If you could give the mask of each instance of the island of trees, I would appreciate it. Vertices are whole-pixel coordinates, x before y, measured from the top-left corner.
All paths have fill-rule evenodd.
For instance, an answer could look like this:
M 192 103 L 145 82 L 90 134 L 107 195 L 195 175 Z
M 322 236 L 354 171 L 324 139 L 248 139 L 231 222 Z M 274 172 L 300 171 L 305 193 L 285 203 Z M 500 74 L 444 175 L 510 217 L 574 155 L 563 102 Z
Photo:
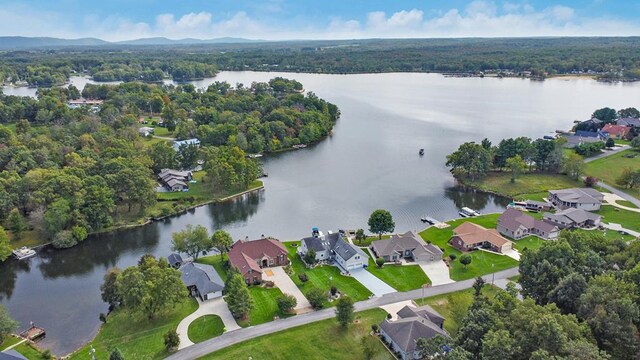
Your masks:
M 307 144 L 318 141 L 329 134 L 339 115 L 338 108 L 311 93 L 301 94 L 302 85 L 298 81 L 276 78 L 267 83 L 254 83 L 247 87 L 240 84 L 235 87 L 219 81 L 204 90 L 197 90 L 191 85 L 169 86 L 139 83 L 126 83 L 119 85 L 89 85 L 80 93 L 75 87 L 39 89 L 37 99 L 9 96 L 0 96 L 0 221 L 9 231 L 13 240 L 19 239 L 25 232 L 36 231 L 58 247 L 70 247 L 83 240 L 91 233 L 117 224 L 138 223 L 156 204 L 156 174 L 163 168 L 190 170 L 200 163 L 205 174 L 201 179 L 203 191 L 212 194 L 228 194 L 243 191 L 262 173 L 260 164 L 247 154 L 279 151 L 297 144 Z M 175 149 L 168 139 L 141 136 L 138 130 L 141 121 L 151 123 L 162 122 L 165 132 L 172 134 L 178 139 L 198 138 L 201 146 L 189 145 Z M 67 101 L 81 97 L 105 101 L 98 110 L 87 107 L 69 108 Z

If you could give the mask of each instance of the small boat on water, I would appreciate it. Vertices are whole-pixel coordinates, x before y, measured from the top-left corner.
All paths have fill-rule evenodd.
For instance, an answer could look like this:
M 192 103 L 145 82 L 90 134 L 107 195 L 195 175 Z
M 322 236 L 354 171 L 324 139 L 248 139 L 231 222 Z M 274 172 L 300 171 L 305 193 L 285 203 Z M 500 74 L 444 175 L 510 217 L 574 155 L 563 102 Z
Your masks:
M 462 217 L 472 217 L 479 216 L 480 214 L 480 213 L 474 210 L 467 207 L 462 207 L 459 213 Z
M 438 221 L 428 216 L 425 216 L 421 218 L 421 221 L 425 223 L 429 223 L 431 225 L 435 225 Z
M 419 155 L 422 156 L 424 155 L 424 149 L 420 149 L 419 151 Z
M 263 156 L 262 154 L 248 154 L 247 157 L 250 158 L 259 158 Z
M 13 255 L 19 260 L 23 260 L 31 257 L 36 255 L 36 251 L 27 247 L 22 247 L 20 248 L 12 251 Z
M 299 144 L 297 145 L 293 145 L 292 148 L 296 149 L 300 149 L 305 148 L 308 146 L 304 144 Z

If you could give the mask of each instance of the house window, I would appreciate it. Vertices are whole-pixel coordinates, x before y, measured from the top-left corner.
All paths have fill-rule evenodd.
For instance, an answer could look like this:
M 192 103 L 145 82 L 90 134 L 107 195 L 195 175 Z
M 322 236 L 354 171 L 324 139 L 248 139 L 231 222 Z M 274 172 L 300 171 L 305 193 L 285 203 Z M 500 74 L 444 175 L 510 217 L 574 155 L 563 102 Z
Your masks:
M 355 256 L 355 259 L 358 260 L 361 258 L 359 256 Z

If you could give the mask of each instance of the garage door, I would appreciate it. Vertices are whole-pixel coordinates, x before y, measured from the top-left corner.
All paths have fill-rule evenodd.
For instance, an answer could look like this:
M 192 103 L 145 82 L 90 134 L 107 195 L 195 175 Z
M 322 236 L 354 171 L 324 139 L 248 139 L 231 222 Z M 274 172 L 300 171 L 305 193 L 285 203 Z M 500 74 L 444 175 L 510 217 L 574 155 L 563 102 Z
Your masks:
M 348 266 L 347 268 L 348 270 L 351 269 L 361 268 L 363 267 L 363 263 L 361 262 L 357 262 L 359 263 L 354 263 Z

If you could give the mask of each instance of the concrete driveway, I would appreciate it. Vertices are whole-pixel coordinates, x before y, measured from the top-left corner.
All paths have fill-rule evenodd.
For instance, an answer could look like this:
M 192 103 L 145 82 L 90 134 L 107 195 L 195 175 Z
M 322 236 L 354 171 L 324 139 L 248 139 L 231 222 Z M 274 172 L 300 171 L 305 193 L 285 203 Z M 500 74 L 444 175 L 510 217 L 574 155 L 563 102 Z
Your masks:
M 442 285 L 451 283 L 455 282 L 450 278 L 449 269 L 444 261 L 434 261 L 432 262 L 419 262 L 419 265 L 432 282 L 432 286 Z
M 194 344 L 188 337 L 188 327 L 193 321 L 205 315 L 216 315 L 220 317 L 224 323 L 226 332 L 240 329 L 234 318 L 228 308 L 226 303 L 222 297 L 203 302 L 198 298 L 199 307 L 197 310 L 182 320 L 179 324 L 176 330 L 180 339 L 179 350 Z
M 286 273 L 282 267 L 275 267 L 264 269 L 263 280 L 269 281 L 273 281 L 278 288 L 285 294 L 293 295 L 297 299 L 297 304 L 294 309 L 298 313 L 306 312 L 303 310 L 311 310 L 311 305 L 309 302 L 300 290 Z
M 387 294 L 396 292 L 396 290 L 389 285 L 372 274 L 363 268 L 359 268 L 361 269 L 350 270 L 351 277 L 353 277 L 370 291 L 377 297 Z

